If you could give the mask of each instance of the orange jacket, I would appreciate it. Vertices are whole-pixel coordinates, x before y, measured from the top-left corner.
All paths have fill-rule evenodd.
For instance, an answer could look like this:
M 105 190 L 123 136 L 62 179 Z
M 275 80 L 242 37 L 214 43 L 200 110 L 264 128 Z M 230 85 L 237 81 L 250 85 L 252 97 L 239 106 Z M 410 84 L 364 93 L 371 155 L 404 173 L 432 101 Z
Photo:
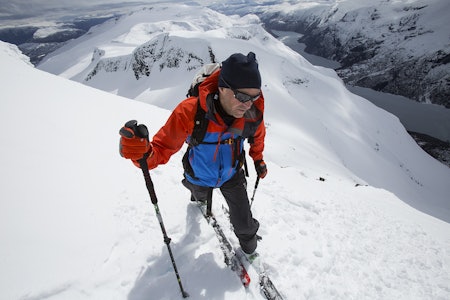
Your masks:
M 218 84 L 219 70 L 212 74 L 202 82 L 199 88 L 199 98 L 195 97 L 190 97 L 179 103 L 170 116 L 163 127 L 154 135 L 152 142 L 153 153 L 149 157 L 147 161 L 149 169 L 153 169 L 159 165 L 167 163 L 171 156 L 183 147 L 183 143 L 188 142 L 194 127 L 194 123 L 198 98 L 202 107 L 206 112 L 206 116 L 209 120 L 206 139 L 218 142 L 225 139 L 230 135 L 235 138 L 241 136 L 246 137 L 246 131 L 253 126 L 257 128 L 251 129 L 254 140 L 250 145 L 250 149 L 249 154 L 255 161 L 263 159 L 265 128 L 263 118 L 264 104 L 264 100 L 263 96 L 254 102 L 252 108 L 247 112 L 243 118 L 236 119 L 231 126 L 227 126 L 223 121 L 219 114 L 215 111 L 211 95 L 218 92 Z M 216 160 L 217 150 L 211 152 L 211 161 Z M 204 160 L 209 159 L 205 155 L 203 150 L 202 155 Z M 219 147 L 215 145 L 212 147 Z

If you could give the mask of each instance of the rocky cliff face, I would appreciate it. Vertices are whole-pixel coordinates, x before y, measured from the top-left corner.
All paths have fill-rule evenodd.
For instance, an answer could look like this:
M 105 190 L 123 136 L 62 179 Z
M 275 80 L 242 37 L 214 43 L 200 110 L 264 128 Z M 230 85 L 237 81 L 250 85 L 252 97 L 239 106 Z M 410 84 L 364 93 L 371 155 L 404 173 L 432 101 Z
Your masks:
M 134 77 L 138 80 L 143 77 L 149 77 L 152 71 L 157 70 L 160 72 L 166 68 L 172 69 L 181 67 L 189 71 L 197 69 L 206 63 L 215 62 L 215 58 L 212 49 L 208 46 L 206 42 L 198 43 L 203 53 L 209 53 L 209 59 L 204 59 L 198 54 L 190 50 L 183 46 L 183 41 L 176 37 L 170 37 L 168 33 L 162 33 L 149 41 L 137 47 L 131 55 L 120 56 L 109 58 L 102 58 L 103 55 L 99 49 L 94 50 L 92 61 L 95 65 L 91 72 L 86 76 L 85 81 L 89 81 L 100 73 L 129 72 L 133 72 Z

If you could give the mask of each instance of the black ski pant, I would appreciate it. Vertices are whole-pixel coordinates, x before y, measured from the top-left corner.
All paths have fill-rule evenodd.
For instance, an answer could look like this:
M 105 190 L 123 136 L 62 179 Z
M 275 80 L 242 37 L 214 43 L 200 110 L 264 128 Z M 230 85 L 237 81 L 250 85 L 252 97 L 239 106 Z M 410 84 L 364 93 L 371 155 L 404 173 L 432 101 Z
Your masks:
M 220 189 L 229 207 L 230 221 L 233 226 L 235 234 L 239 240 L 242 250 L 249 254 L 255 251 L 257 244 L 257 238 L 256 234 L 259 227 L 259 222 L 252 217 L 247 192 L 247 182 L 243 170 L 241 169 L 229 180 L 222 185 Z M 200 186 L 190 183 L 187 179 L 183 179 L 182 184 L 189 189 L 194 199 L 198 201 L 204 201 L 211 204 L 213 188 L 209 187 Z

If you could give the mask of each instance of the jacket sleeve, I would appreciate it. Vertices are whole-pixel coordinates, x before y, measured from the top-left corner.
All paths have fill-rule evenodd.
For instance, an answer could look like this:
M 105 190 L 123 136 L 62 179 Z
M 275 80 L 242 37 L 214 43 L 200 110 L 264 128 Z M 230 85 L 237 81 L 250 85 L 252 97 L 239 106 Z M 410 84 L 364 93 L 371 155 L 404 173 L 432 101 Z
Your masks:
M 264 143 L 265 137 L 265 132 L 266 134 L 265 127 L 263 120 L 260 125 L 259 125 L 257 129 L 254 137 L 254 141 L 250 146 L 249 154 L 253 159 L 255 161 L 262 160 L 263 158 Z
M 192 97 L 183 101 L 175 108 L 163 127 L 155 134 L 151 143 L 152 145 L 152 152 L 147 160 L 149 170 L 155 168 L 159 165 L 167 163 L 172 155 L 180 150 L 188 135 L 191 134 L 194 124 L 196 105 L 197 99 Z M 139 165 L 136 161 L 135 164 Z
M 256 130 L 254 136 L 254 141 L 250 146 L 249 154 L 251 158 L 255 161 L 261 160 L 263 159 L 263 155 L 266 131 L 264 121 L 263 114 L 264 116 L 264 99 L 265 98 L 261 97 L 260 102 L 254 104 L 258 106 L 257 107 L 262 113 L 261 117 L 261 121 Z

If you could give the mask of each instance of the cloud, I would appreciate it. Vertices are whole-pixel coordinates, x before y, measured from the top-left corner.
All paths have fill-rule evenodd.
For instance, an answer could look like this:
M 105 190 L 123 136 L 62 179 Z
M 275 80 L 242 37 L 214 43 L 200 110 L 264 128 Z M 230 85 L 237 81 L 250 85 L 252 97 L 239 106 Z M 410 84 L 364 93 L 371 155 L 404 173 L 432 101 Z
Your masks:
M 115 7 L 119 5 L 123 6 L 128 5 L 140 5 L 161 2 L 156 0 L 144 0 L 140 1 L 132 0 L 79 0 L 75 1 L 71 0 L 0 0 L 0 18 L 3 20 L 13 20 L 52 14 L 66 12 L 66 13 L 75 14 L 77 10 L 83 10 L 91 8 L 93 9 L 97 9 L 102 6 L 106 6 Z

